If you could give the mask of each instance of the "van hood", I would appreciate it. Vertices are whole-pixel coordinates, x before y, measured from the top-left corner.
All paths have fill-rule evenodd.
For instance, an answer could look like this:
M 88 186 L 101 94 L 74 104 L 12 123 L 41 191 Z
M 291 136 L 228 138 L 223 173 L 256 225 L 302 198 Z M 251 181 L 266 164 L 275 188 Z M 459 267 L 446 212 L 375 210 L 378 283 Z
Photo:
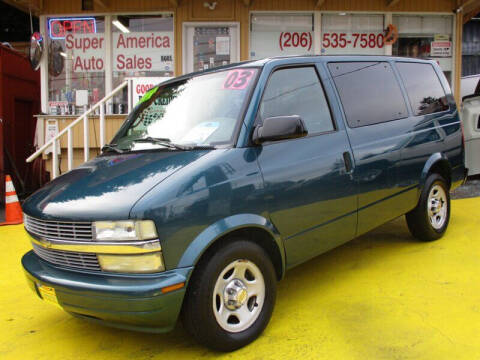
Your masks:
M 22 206 L 24 212 L 31 216 L 43 219 L 74 221 L 115 220 L 128 219 L 130 211 L 134 204 L 147 192 L 153 187 L 177 171 L 189 164 L 194 162 L 212 150 L 176 151 L 152 151 L 124 154 L 106 155 L 100 156 L 55 179 L 29 197 Z

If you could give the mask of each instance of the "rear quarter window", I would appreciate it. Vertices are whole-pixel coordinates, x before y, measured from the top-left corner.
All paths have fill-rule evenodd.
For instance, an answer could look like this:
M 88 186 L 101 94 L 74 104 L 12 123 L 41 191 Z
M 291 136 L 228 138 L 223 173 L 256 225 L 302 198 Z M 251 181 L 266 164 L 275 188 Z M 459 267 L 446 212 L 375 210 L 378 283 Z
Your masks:
M 397 62 L 396 64 L 406 88 L 409 100 L 415 115 L 420 116 L 447 110 L 449 107 L 445 92 L 437 75 L 432 65 L 423 63 L 417 63 Z
M 407 117 L 408 113 L 404 98 L 399 84 L 394 74 L 393 70 L 388 62 L 337 62 L 333 63 L 329 63 L 328 67 L 340 97 L 349 127 L 356 127 L 375 124 Z

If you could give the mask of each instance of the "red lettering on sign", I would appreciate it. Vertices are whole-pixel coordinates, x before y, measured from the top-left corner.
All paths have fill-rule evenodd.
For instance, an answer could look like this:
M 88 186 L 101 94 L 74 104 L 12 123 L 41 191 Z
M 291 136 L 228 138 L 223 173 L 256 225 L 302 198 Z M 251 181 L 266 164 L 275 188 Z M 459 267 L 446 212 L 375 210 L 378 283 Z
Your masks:
M 134 70 L 138 69 L 141 70 L 145 69 L 148 70 L 152 68 L 152 59 L 149 57 L 145 58 L 135 55 L 132 57 L 127 57 L 120 53 L 117 57 L 117 68 L 120 70 Z
M 65 45 L 67 49 L 73 49 L 82 50 L 83 53 L 90 49 L 102 49 L 103 47 L 104 38 L 90 37 L 84 37 L 76 38 L 70 33 L 65 36 Z
M 95 33 L 95 23 L 92 21 L 83 21 L 83 27 L 84 33 Z
M 52 21 L 50 25 L 51 27 L 51 34 L 55 37 L 64 37 L 65 34 L 64 29 L 61 25 L 60 21 Z
M 349 46 L 353 48 L 361 47 L 362 48 L 383 48 L 385 44 L 385 37 L 382 32 L 377 34 L 373 33 L 354 33 L 350 34 L 344 33 L 324 33 L 322 40 L 322 48 L 345 48 Z
M 51 38 L 64 38 L 68 34 L 89 34 L 96 33 L 96 24 L 94 18 L 60 18 L 58 19 L 50 19 L 49 26 L 49 30 Z
M 142 95 L 146 93 L 149 90 L 155 86 L 155 84 L 137 84 L 135 89 L 137 94 Z
M 95 58 L 93 55 L 91 58 L 83 58 L 79 56 L 77 56 L 74 61 L 73 64 L 73 71 L 75 72 L 88 71 L 103 71 L 104 65 L 103 59 L 99 58 Z
M 123 48 L 170 48 L 170 36 L 162 36 L 152 33 L 148 36 L 130 35 L 119 34 L 116 44 L 116 49 Z
M 297 48 L 299 47 L 307 49 L 309 51 L 312 46 L 312 34 L 309 32 L 301 32 L 303 33 L 295 32 L 281 32 L 279 39 L 279 46 L 282 51 L 286 48 L 291 47 Z

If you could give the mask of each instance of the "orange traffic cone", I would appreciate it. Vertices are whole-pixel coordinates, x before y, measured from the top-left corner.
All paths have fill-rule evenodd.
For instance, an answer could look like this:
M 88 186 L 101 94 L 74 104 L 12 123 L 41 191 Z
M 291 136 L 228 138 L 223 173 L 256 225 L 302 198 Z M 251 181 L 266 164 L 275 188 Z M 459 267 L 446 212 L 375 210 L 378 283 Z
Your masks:
M 15 189 L 12 181 L 10 175 L 6 175 L 5 204 L 5 222 L 0 223 L 0 225 L 8 225 L 19 224 L 23 223 L 22 211 Z

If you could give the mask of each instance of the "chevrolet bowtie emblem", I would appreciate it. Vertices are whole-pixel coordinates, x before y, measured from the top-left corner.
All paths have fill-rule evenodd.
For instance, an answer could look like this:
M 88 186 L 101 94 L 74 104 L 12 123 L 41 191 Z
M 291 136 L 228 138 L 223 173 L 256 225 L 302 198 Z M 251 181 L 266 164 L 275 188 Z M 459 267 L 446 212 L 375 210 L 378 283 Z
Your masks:
M 52 243 L 50 241 L 44 240 L 42 238 L 41 243 L 42 245 L 47 248 L 51 248 L 52 247 Z

